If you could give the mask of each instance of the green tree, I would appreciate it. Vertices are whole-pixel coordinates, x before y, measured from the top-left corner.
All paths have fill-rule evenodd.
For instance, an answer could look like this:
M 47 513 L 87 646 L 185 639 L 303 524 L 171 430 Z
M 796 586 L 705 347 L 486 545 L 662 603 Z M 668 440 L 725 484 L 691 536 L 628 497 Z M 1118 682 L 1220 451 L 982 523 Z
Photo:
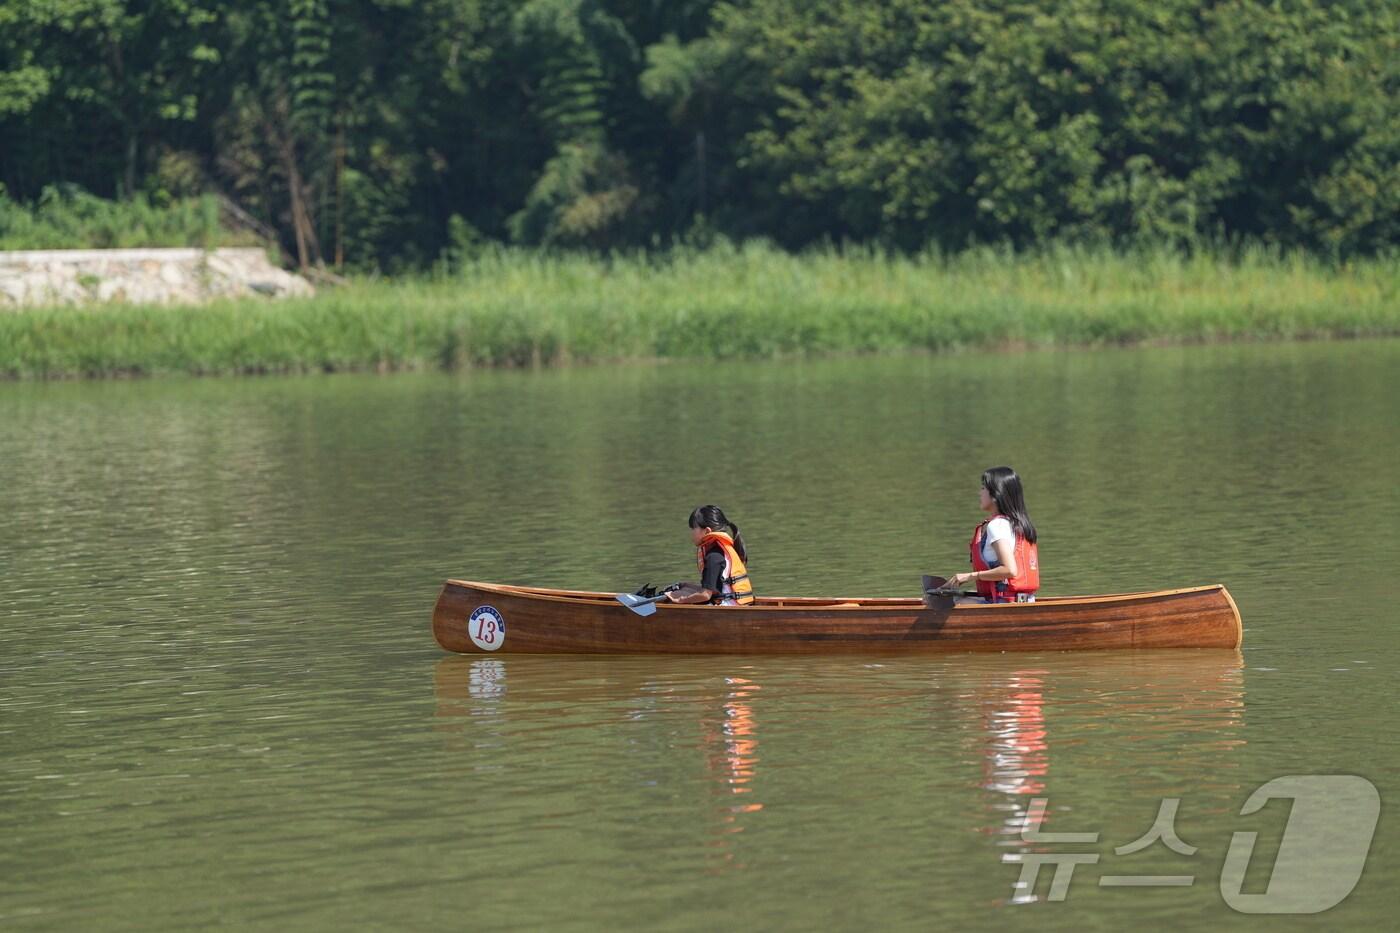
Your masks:
M 641 204 L 628 159 L 609 146 L 609 102 L 616 88 L 634 81 L 639 51 L 625 24 L 596 0 L 528 0 L 516 15 L 514 23 L 519 59 L 530 63 L 530 114 L 554 148 L 520 210 L 508 223 L 513 238 L 523 243 L 603 246 L 613 241 Z
M 648 98 L 664 106 L 673 125 L 691 137 L 693 149 L 693 168 L 687 180 L 694 193 L 693 210 L 703 218 L 708 212 L 711 149 L 719 118 L 718 109 L 728 95 L 726 82 L 738 74 L 738 65 L 733 44 L 707 36 L 682 44 L 673 33 L 646 49 L 647 67 L 639 77 L 642 92 Z M 721 145 L 720 153 L 729 154 L 726 139 Z
M 1339 222 L 1370 191 L 1380 192 L 1394 170 L 1396 7 L 1362 0 L 1334 4 L 1234 2 L 1205 7 L 1183 0 L 1147 4 L 1133 0 L 894 0 L 879 4 L 805 4 L 790 0 L 752 0 L 719 8 L 717 34 L 740 47 L 759 83 L 755 118 L 739 160 L 766 185 L 766 196 L 789 206 L 781 232 L 793 243 L 830 235 L 881 239 L 903 247 L 1005 240 L 1026 244 L 1062 237 L 1184 241 L 1214 233 L 1372 249 L 1393 241 L 1393 228 L 1379 215 L 1358 225 Z
M 138 4 L 109 0 L 51 0 L 43 3 L 8 0 L 0 4 L 0 144 L 16 147 L 33 161 L 35 171 L 48 177 L 18 177 L 19 189 L 33 191 L 49 180 L 80 180 L 101 191 L 132 195 L 160 146 L 180 145 L 201 117 L 202 101 L 218 96 L 210 93 L 220 63 L 224 32 L 220 5 L 209 0 L 159 0 Z

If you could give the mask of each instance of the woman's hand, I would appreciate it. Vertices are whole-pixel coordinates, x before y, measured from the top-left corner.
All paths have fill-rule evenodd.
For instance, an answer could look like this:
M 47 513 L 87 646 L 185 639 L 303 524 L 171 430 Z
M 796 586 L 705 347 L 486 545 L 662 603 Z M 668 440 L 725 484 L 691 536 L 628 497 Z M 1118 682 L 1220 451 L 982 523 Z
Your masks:
M 960 586 L 974 578 L 974 574 L 970 572 L 956 573 L 948 580 L 945 586 L 952 587 Z

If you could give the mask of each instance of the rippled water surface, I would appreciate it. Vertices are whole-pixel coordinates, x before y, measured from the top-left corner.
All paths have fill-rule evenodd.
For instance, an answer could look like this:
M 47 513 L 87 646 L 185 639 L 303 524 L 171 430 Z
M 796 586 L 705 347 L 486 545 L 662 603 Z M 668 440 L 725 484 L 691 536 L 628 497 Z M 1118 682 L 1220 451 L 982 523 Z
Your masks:
M 1258 831 L 1260 852 L 1276 852 L 1289 801 L 1241 816 L 1242 804 L 1262 783 L 1289 773 L 1362 774 L 1380 790 L 1383 812 L 1361 883 L 1339 907 L 1286 925 L 1390 927 L 1399 839 L 1388 806 L 1400 797 L 1395 565 L 1400 562 L 1400 342 L 1374 342 L 414 375 L 0 385 L 0 921 L 26 928 L 462 928 L 643 926 L 649 928 L 1114 928 L 1149 922 L 1196 928 L 1264 923 L 1226 906 L 1217 879 L 1233 832 Z M 761 592 L 803 595 L 914 595 L 919 574 L 963 569 L 981 469 L 1003 461 L 1021 470 L 1039 529 L 1046 592 L 1102 592 L 1226 582 L 1246 625 L 1243 651 L 782 658 L 487 658 L 443 655 L 427 626 L 437 588 L 446 576 L 613 590 L 694 575 L 684 518 L 693 505 L 715 500 L 743 525 Z M 1098 853 L 1075 873 L 1065 901 L 1015 887 L 1026 853 Z M 1149 831 L 1163 798 L 1181 798 L 1174 829 L 1195 852 L 1113 852 Z M 1056 845 L 1022 838 L 1033 799 L 1048 800 L 1042 831 L 1099 833 L 1096 842 Z M 1191 886 L 1115 888 L 1098 883 L 1106 875 L 1193 875 Z M 1264 891 L 1271 855 L 1252 863 L 1245 891 Z

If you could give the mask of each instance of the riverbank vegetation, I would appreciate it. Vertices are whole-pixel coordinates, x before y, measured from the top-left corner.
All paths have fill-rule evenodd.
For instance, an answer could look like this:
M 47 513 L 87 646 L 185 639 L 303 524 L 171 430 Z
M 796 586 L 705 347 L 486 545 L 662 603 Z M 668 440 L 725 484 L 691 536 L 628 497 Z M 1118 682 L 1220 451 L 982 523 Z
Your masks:
M 306 300 L 221 302 L 198 308 L 119 305 L 0 312 L 0 373 L 7 377 L 415 369 L 647 359 L 766 358 L 817 354 L 947 350 L 975 347 L 1034 347 L 1400 333 L 1400 263 L 1380 259 L 1328 264 L 1303 254 L 1251 246 L 1230 256 L 1159 249 L 1125 252 L 1061 247 L 1020 254 L 989 249 L 905 256 L 864 248 L 789 253 L 760 243 L 737 248 L 721 243 L 708 249 L 594 258 L 491 249 L 431 275 L 376 281 L 361 279 Z
M 0 374 L 11 376 L 451 367 L 651 358 L 769 357 L 799 354 L 1396 333 L 1400 216 L 1400 5 L 1379 0 L 1333 2 L 1100 0 L 706 0 L 642 5 L 622 0 L 348 0 L 0 3 L 0 248 L 265 244 L 302 269 L 343 273 L 312 300 L 226 302 L 198 308 L 120 306 L 0 311 Z
M 124 200 L 103 199 L 70 185 L 46 187 L 33 204 L 19 203 L 8 197 L 0 186 L 0 250 L 103 249 L 138 247 L 216 247 L 260 244 L 256 235 L 231 229 L 221 215 L 221 206 L 211 194 L 154 202 L 143 193 Z

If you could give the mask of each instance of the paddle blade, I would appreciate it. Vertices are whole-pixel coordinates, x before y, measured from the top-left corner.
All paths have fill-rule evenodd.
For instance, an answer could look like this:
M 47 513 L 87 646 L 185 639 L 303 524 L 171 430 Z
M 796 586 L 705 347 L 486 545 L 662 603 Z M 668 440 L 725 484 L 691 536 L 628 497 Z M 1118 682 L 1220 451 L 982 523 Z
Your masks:
M 618 601 L 635 613 L 643 617 L 648 617 L 656 612 L 655 599 L 648 599 L 632 594 L 619 593 L 614 596 Z
M 945 599 L 950 595 L 942 591 L 947 583 L 946 579 L 938 576 L 922 575 L 922 593 L 925 604 L 932 609 L 936 599 Z

